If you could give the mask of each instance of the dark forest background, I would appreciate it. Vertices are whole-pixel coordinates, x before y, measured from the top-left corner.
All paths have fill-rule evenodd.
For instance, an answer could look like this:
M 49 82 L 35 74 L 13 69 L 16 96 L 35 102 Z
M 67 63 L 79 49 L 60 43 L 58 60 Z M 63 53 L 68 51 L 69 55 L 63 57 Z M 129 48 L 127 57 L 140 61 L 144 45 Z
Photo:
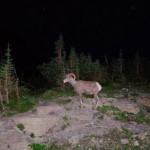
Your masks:
M 37 74 L 33 74 L 29 78 L 29 82 L 36 87 L 41 87 L 46 85 L 51 88 L 56 87 L 58 86 L 63 87 L 63 83 L 62 82 L 64 77 L 66 73 L 72 72 L 76 74 L 77 78 L 77 79 L 98 81 L 103 85 L 108 85 L 116 83 L 119 84 L 134 84 L 148 84 L 150 81 L 150 69 L 149 71 L 150 66 L 150 62 L 147 58 L 140 56 L 139 52 L 137 51 L 133 54 L 133 58 L 129 57 L 130 58 L 124 58 L 124 52 L 121 48 L 116 56 L 117 57 L 108 58 L 107 55 L 99 56 L 104 58 L 103 59 L 102 63 L 99 59 L 95 60 L 94 60 L 92 55 L 91 55 L 90 51 L 85 53 L 84 54 L 81 50 L 80 52 L 73 47 L 70 48 L 70 50 L 66 50 L 65 45 L 62 34 L 60 34 L 57 41 L 53 44 L 55 44 L 54 53 L 54 57 L 49 60 L 49 61 L 44 63 L 37 66 Z M 46 84 L 43 82 L 46 81 Z
M 90 52 L 85 53 L 77 51 L 74 47 L 71 47 L 70 50 L 66 49 L 64 41 L 62 34 L 60 34 L 58 38 L 54 43 L 55 47 L 53 50 L 53 57 L 50 57 L 49 61 L 40 64 L 36 66 L 36 69 L 31 70 L 27 72 L 23 72 L 23 69 L 21 70 L 18 69 L 17 64 L 14 64 L 15 56 L 11 56 L 13 50 L 8 42 L 8 44 L 6 49 L 0 60 L 0 94 L 1 110 L 14 110 L 20 112 L 26 112 L 38 102 L 31 96 L 33 92 L 36 97 L 41 93 L 38 91 L 44 91 L 48 90 L 48 94 L 50 97 L 54 95 L 66 94 L 67 88 L 71 89 L 69 85 L 62 82 L 66 74 L 71 72 L 75 74 L 78 80 L 82 80 L 97 81 L 104 87 L 119 88 L 130 86 L 148 85 L 150 82 L 150 63 L 149 59 L 140 56 L 138 50 L 134 55 L 133 59 L 125 59 L 123 50 L 121 48 L 115 58 L 108 58 L 106 54 L 103 55 L 104 61 L 102 62 L 98 59 L 94 60 Z M 28 67 L 29 62 L 28 62 L 26 67 Z M 23 57 L 21 54 L 19 58 Z

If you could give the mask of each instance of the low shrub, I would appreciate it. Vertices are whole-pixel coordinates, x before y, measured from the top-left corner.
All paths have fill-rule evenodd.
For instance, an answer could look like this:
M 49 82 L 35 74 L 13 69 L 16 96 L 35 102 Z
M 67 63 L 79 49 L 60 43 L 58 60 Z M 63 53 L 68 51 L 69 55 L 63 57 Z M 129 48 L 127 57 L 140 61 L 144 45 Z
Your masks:
M 19 100 L 11 100 L 7 106 L 9 110 L 14 111 L 16 111 L 20 113 L 26 112 L 30 109 L 36 104 L 37 104 L 38 100 L 32 97 L 26 96 L 21 97 Z

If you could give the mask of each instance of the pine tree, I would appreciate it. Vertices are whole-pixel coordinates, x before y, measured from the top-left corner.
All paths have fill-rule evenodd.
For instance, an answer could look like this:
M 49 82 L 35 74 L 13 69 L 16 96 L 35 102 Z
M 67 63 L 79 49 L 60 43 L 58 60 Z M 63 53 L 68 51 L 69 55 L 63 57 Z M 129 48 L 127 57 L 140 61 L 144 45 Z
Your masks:
M 135 72 L 134 72 L 136 75 L 135 79 L 136 77 L 136 79 L 140 79 L 140 66 L 141 68 L 140 64 L 141 66 L 140 62 L 141 64 L 140 60 L 141 62 L 139 55 L 139 53 L 137 52 L 134 57 L 133 62 L 133 66 L 135 69 L 134 68 Z
M 6 59 L 5 57 L 6 60 L 3 61 L 1 65 L 0 77 L 3 84 L 3 87 L 2 87 L 6 93 L 6 102 L 9 103 L 9 93 L 11 92 L 11 88 L 12 80 L 11 81 L 12 75 L 12 71 L 13 67 L 12 63 L 11 54 L 10 55 L 11 50 L 9 46 L 9 44 L 8 44 L 5 55 Z
M 2 90 L 1 83 L 1 78 L 0 81 L 0 99 L 1 105 L 3 110 L 5 110 L 5 108 L 3 102 L 4 101 L 3 98 L 1 88 Z
M 92 69 L 91 71 L 92 59 L 89 57 L 88 57 L 82 53 L 79 55 L 79 65 L 80 73 L 80 77 L 85 80 L 91 80 L 91 75 Z
M 74 73 L 76 74 L 78 80 L 79 78 L 79 68 L 78 64 L 79 66 L 78 62 L 78 58 L 75 48 L 71 47 L 71 48 L 69 56 L 69 63 L 68 67 L 69 65 L 69 70 Z
M 56 61 L 60 64 L 62 64 L 63 59 L 62 58 L 62 51 L 64 47 L 64 43 L 62 34 L 60 34 L 57 41 L 55 43 L 55 52 L 57 56 L 56 57 Z
M 14 66 L 12 62 L 11 54 L 11 50 L 9 44 L 8 44 L 5 55 L 5 59 L 1 62 L 0 69 L 0 76 L 1 86 L 1 90 L 4 91 L 5 95 L 5 101 L 4 99 L 2 100 L 7 102 L 5 103 L 9 103 L 9 99 L 11 95 L 12 91 L 16 90 L 18 90 L 18 79 L 16 82 L 13 72 L 14 72 Z M 17 91 L 16 95 L 18 100 L 19 97 L 19 92 Z
M 119 58 L 115 59 L 112 60 L 112 62 L 109 67 L 110 67 L 110 72 L 112 80 L 112 82 L 125 82 L 125 76 L 123 72 L 124 72 L 124 61 L 122 53 L 122 50 L 120 50 L 119 54 Z
M 92 79 L 95 80 L 100 80 L 101 77 L 100 64 L 99 60 L 97 60 L 93 62 L 92 65 Z

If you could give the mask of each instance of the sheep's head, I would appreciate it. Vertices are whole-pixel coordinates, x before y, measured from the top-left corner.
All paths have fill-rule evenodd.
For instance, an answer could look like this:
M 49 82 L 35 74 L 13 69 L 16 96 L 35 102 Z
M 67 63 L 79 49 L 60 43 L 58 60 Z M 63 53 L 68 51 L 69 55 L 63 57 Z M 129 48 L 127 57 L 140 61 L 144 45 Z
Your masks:
M 76 78 L 75 74 L 71 73 L 67 74 L 66 73 L 66 77 L 63 81 L 64 83 L 69 82 L 76 79 Z

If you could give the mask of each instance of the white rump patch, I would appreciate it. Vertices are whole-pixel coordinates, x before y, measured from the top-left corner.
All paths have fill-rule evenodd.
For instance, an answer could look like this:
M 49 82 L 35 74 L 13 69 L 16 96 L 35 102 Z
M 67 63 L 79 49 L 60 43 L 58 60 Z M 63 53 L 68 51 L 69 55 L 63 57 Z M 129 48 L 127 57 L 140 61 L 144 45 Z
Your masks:
M 102 88 L 102 87 L 97 81 L 96 84 L 99 89 L 99 92 Z

